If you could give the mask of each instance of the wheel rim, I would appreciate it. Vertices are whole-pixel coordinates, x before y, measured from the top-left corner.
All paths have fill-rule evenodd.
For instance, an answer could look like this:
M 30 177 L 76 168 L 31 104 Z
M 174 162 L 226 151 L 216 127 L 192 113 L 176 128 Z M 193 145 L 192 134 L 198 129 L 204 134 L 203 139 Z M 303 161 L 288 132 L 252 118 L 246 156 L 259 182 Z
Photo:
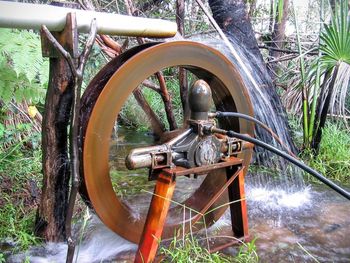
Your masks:
M 82 157 L 84 181 L 87 191 L 87 196 L 99 217 L 109 228 L 128 240 L 137 243 L 139 242 L 143 227 L 145 218 L 134 218 L 130 209 L 115 195 L 109 175 L 109 148 L 111 135 L 115 119 L 124 103 L 135 88 L 145 79 L 154 73 L 164 68 L 176 66 L 184 67 L 198 77 L 206 81 L 211 87 L 216 108 L 221 111 L 236 111 L 251 115 L 253 113 L 248 94 L 239 73 L 229 60 L 217 50 L 199 43 L 187 41 L 178 41 L 158 44 L 153 46 L 140 47 L 119 60 L 120 65 L 108 81 L 96 98 L 92 112 L 86 117 L 89 119 L 83 142 L 83 153 Z M 219 190 L 226 180 L 225 170 L 217 170 L 206 177 L 200 186 L 184 203 L 186 207 L 190 207 L 194 210 L 199 211 L 205 206 L 213 195 Z M 173 237 L 175 229 L 181 227 L 183 220 L 182 206 L 176 206 L 170 210 L 168 215 L 169 219 L 164 227 L 162 239 Z M 226 119 L 220 123 L 220 127 L 233 129 L 242 133 L 253 134 L 253 126 L 243 120 L 232 120 Z M 206 215 L 205 221 L 207 226 L 219 219 L 227 207 L 222 207 Z M 251 150 L 246 150 L 237 157 L 244 159 L 246 166 L 250 163 Z M 228 197 L 224 195 L 214 203 L 213 208 L 227 203 Z M 186 221 L 190 222 L 195 214 L 186 214 Z M 106 66 L 102 71 L 108 71 Z M 89 99 L 87 95 L 84 104 Z

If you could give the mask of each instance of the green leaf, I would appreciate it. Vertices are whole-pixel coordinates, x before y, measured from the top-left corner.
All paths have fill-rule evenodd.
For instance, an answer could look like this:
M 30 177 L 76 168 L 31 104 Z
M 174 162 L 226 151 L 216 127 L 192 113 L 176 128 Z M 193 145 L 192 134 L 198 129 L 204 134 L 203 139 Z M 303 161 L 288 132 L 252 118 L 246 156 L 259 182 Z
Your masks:
M 47 59 L 43 60 L 41 52 L 41 42 L 38 35 L 30 31 L 22 30 L 0 29 L 0 79 L 2 80 L 2 84 L 0 84 L 0 99 L 7 102 L 13 97 L 16 101 L 21 101 L 24 99 L 39 101 L 44 100 L 45 92 L 41 91 L 47 87 L 49 71 L 49 64 Z M 44 96 L 41 98 L 37 98 L 40 96 Z
M 0 139 L 2 139 L 4 135 L 5 131 L 5 127 L 1 122 L 0 125 Z

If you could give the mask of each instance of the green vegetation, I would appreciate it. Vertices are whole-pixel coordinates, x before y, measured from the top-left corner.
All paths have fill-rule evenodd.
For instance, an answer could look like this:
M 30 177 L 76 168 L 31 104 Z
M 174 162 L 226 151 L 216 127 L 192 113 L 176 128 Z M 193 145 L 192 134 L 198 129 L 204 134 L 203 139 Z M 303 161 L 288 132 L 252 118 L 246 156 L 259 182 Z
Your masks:
M 32 136 L 24 138 L 6 149 L 0 147 L 0 236 L 0 240 L 4 240 L 8 238 L 12 239 L 16 245 L 16 249 L 26 249 L 31 245 L 35 244 L 38 240 L 33 233 L 33 229 L 35 217 L 36 207 L 39 201 L 40 190 L 41 175 L 41 152 L 34 142 L 37 142 L 37 134 L 33 134 Z M 10 134 L 9 130 L 5 130 L 5 135 L 0 138 L 1 146 Z
M 130 128 L 136 128 L 137 131 L 149 131 L 151 128 L 150 123 L 145 113 L 139 105 L 132 94 L 125 103 L 120 113 L 120 120 L 123 125 Z M 167 68 L 164 72 L 168 75 L 165 77 L 166 83 L 173 107 L 173 111 L 176 121 L 178 125 L 182 124 L 182 106 L 179 91 L 177 76 L 177 72 Z M 150 106 L 159 118 L 164 125 L 168 128 L 169 124 L 167 120 L 164 108 L 164 104 L 160 94 L 149 88 L 145 87 L 142 90 L 143 95 Z M 151 76 L 152 83 L 157 83 L 157 79 Z
M 348 130 L 341 125 L 334 124 L 328 123 L 323 130 L 323 134 L 322 141 L 320 147 L 319 154 L 315 155 L 312 151 L 305 151 L 303 154 L 303 158 L 306 159 L 313 168 L 325 175 L 329 178 L 338 181 L 349 184 L 350 180 L 350 134 Z
M 129 171 L 111 170 L 110 175 L 114 191 L 120 197 L 127 196 L 131 196 L 139 194 L 143 190 L 152 191 L 154 187 L 154 182 L 150 182 L 148 179 L 148 170 L 145 169 L 143 173 L 138 170 L 136 175 Z
M 296 87 L 302 95 L 302 101 L 301 106 L 303 114 L 303 147 L 308 150 L 313 149 L 318 152 L 320 146 L 322 131 L 324 127 L 329 111 L 339 115 L 345 115 L 347 90 L 349 86 L 350 62 L 350 23 L 347 3 L 343 0 L 332 15 L 332 19 L 330 23 L 323 26 L 324 12 L 324 6 L 320 6 L 320 26 L 319 36 L 318 57 L 307 64 L 304 57 L 306 53 L 312 51 L 302 52 L 302 48 L 298 28 L 297 16 L 294 11 L 295 26 L 297 30 L 297 37 L 300 57 L 300 79 Z
M 39 36 L 33 32 L 22 30 L 0 29 L 0 100 L 8 104 L 13 98 L 18 102 L 22 102 L 23 99 L 35 104 L 44 101 L 49 72 L 48 60 L 42 58 L 41 48 L 41 44 Z
M 258 256 L 256 252 L 255 240 L 248 243 L 243 243 L 240 247 L 238 253 L 235 257 L 225 255 L 219 252 L 211 253 L 204 247 L 205 245 L 199 243 L 197 239 L 192 236 L 186 236 L 183 240 L 179 240 L 175 237 L 168 248 L 162 247 L 161 250 L 161 254 L 165 257 L 161 262 L 179 262 L 183 263 L 188 262 L 196 262 L 227 263 L 231 262 L 244 263 L 253 263 L 258 262 Z
M 35 215 L 40 196 L 41 168 L 40 134 L 34 131 L 34 121 L 29 118 L 21 120 L 17 115 L 21 109 L 17 105 L 25 101 L 29 105 L 41 105 L 44 100 L 48 78 L 48 61 L 41 56 L 40 40 L 39 35 L 31 31 L 0 29 L 0 193 L 0 240 L 10 239 L 16 242 L 16 249 L 25 249 L 39 241 L 33 234 Z M 297 31 L 300 64 L 289 61 L 287 66 L 293 77 L 283 75 L 277 81 L 293 79 L 296 88 L 305 93 L 301 104 L 290 100 L 304 113 L 303 126 L 304 136 L 299 136 L 300 148 L 305 148 L 302 158 L 314 168 L 329 178 L 349 184 L 350 164 L 350 135 L 348 129 L 338 124 L 322 123 L 333 107 L 330 103 L 341 107 L 333 111 L 339 115 L 345 115 L 345 109 L 350 107 L 349 87 L 350 61 L 350 23 L 347 4 L 343 1 L 344 5 L 337 9 L 329 25 L 325 25 L 318 35 L 321 43 L 311 48 L 304 46 Z M 254 241 L 241 245 L 235 258 L 218 253 L 211 254 L 193 236 L 187 236 L 184 241 L 175 238 L 168 248 L 162 248 L 161 252 L 165 257 L 164 262 L 259 262 Z M 151 190 L 154 186 L 148 182 L 147 176 L 134 176 L 128 171 L 111 171 L 112 183 L 118 196 L 135 195 L 144 190 Z M 150 129 L 149 122 L 144 112 L 132 95 L 124 106 L 120 115 L 123 125 L 139 130 L 145 131 Z M 171 98 L 177 123 L 182 124 L 182 110 L 177 77 L 177 70 L 172 68 L 163 71 Z M 168 126 L 161 96 L 151 89 L 144 87 L 142 92 L 145 98 L 161 121 Z M 101 50 L 96 45 L 87 66 L 84 87 L 102 64 Z M 205 19 L 197 14 L 197 19 L 186 19 L 186 30 L 206 31 L 210 28 L 208 23 L 202 23 Z M 319 150 L 316 155 L 312 149 L 315 137 L 321 129 L 323 132 Z M 280 22 L 284 1 L 274 1 L 273 17 L 276 16 L 277 8 Z M 164 2 L 168 2 L 166 9 L 160 7 L 154 16 L 165 16 L 165 12 L 173 12 L 168 0 Z M 278 172 L 269 168 L 258 167 L 259 171 L 277 176 Z M 306 61 L 306 53 L 319 49 L 319 55 Z M 292 125 L 296 131 L 303 131 L 295 120 Z M 5 255 L 0 252 L 0 263 L 5 261 Z M 302 27 L 295 19 L 295 24 L 297 29 Z M 157 84 L 157 80 L 151 76 L 152 81 Z M 86 225 L 87 216 L 84 220 L 83 229 Z M 296 46 L 289 46 L 292 50 Z M 300 76 L 295 73 L 301 71 Z M 324 104 L 317 104 L 322 100 Z

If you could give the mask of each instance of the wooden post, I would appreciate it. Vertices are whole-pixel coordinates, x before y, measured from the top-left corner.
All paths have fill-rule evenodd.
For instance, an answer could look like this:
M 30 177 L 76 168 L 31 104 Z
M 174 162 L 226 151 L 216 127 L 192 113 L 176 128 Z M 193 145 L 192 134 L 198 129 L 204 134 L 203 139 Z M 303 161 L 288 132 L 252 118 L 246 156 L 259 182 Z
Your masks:
M 143 231 L 135 259 L 134 263 L 144 263 L 153 262 L 156 255 L 158 246 L 160 241 L 167 214 L 169 209 L 171 198 L 172 198 L 176 183 L 173 176 L 166 175 L 161 173 L 158 178 L 156 184 L 154 192 Z
M 44 24 L 42 28 L 43 39 L 45 35 L 50 44 L 65 58 L 74 77 L 74 83 L 72 93 L 70 131 L 69 137 L 70 141 L 69 145 L 70 151 L 70 165 L 72 176 L 72 185 L 66 215 L 65 213 L 66 219 L 65 229 L 68 245 L 68 249 L 66 262 L 69 263 L 73 261 L 75 246 L 75 242 L 72 235 L 71 226 L 72 219 L 76 196 L 78 192 L 79 184 L 80 180 L 79 175 L 79 170 L 80 166 L 79 161 L 79 148 L 78 144 L 79 124 L 80 103 L 81 85 L 82 87 L 84 69 L 92 47 L 95 41 L 97 30 L 96 21 L 94 18 L 91 22 L 90 33 L 83 51 L 76 60 L 70 53 L 76 53 L 67 51 L 48 29 Z M 73 17 L 75 17 L 75 14 L 67 14 L 68 20 Z M 74 27 L 76 33 L 76 22 L 71 29 L 74 34 Z
M 233 235 L 237 238 L 248 238 L 249 233 L 248 232 L 248 222 L 246 202 L 245 198 L 244 181 L 244 170 L 242 169 L 236 179 L 229 185 L 228 190 L 230 206 L 231 218 L 232 227 Z M 232 166 L 231 168 L 227 168 L 227 178 L 228 180 L 234 175 L 237 170 L 238 166 Z M 237 200 L 241 201 L 235 202 Z
M 43 117 L 42 130 L 43 170 L 44 175 L 41 200 L 37 215 L 35 227 L 36 234 L 48 241 L 64 241 L 66 238 L 66 232 L 65 225 L 69 191 L 70 167 L 68 158 L 67 135 L 72 102 L 72 95 L 74 83 L 74 77 L 66 60 L 49 42 L 42 33 L 42 44 L 43 56 L 50 57 L 50 71 L 49 82 L 45 105 L 45 109 Z M 78 34 L 76 26 L 75 14 L 68 14 L 67 21 L 65 29 L 59 33 L 55 33 L 57 41 L 70 53 L 73 58 L 76 58 L 78 53 Z

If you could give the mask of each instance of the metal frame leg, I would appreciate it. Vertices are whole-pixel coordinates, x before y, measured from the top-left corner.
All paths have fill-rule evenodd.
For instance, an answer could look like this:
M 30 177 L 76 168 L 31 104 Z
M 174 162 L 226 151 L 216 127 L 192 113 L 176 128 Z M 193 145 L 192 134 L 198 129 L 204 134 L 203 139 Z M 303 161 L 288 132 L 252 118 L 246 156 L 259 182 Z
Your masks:
M 242 169 L 236 179 L 229 185 L 228 190 L 230 205 L 231 218 L 232 226 L 232 230 L 235 237 L 240 238 L 248 238 L 249 233 L 248 232 L 248 224 L 247 209 L 245 197 L 244 180 L 244 173 Z M 237 167 L 227 168 L 227 174 L 228 180 L 233 176 L 237 170 Z
M 161 173 L 158 178 L 156 184 L 154 192 L 143 231 L 139 245 L 134 262 L 137 263 L 146 262 L 144 263 L 153 262 L 154 258 L 155 258 L 165 222 L 170 205 L 171 199 L 172 198 L 176 183 L 173 176 L 166 175 Z

